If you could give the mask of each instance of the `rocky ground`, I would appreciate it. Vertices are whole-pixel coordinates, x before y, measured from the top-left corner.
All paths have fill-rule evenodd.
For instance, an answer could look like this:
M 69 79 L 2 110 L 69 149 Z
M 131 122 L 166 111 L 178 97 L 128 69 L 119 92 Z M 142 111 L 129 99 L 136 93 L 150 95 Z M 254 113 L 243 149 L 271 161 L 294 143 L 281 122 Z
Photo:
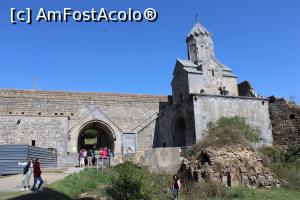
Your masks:
M 211 147 L 206 148 L 193 157 L 183 159 L 182 164 L 178 172 L 182 179 L 186 182 L 192 181 L 197 182 L 201 182 L 210 180 L 225 184 L 226 186 L 233 187 L 242 185 L 250 187 L 279 187 L 282 185 L 287 184 L 285 181 L 276 179 L 267 166 L 265 166 L 262 157 L 251 147 L 247 147 L 237 144 L 235 145 L 227 145 Z

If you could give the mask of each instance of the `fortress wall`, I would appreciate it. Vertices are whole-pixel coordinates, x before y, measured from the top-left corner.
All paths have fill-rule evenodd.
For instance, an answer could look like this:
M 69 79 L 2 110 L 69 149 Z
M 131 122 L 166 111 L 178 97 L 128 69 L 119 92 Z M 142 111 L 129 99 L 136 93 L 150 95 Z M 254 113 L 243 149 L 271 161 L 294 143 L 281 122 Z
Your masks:
M 168 98 L 163 96 L 145 95 L 116 94 L 112 93 L 88 93 L 37 91 L 15 90 L 0 90 L 0 144 L 12 143 L 16 144 L 20 143 L 31 144 L 31 140 L 36 139 L 36 146 L 56 148 L 62 154 L 66 153 L 66 134 L 70 128 L 79 122 L 96 108 L 99 108 L 114 123 L 124 132 L 131 132 L 137 127 L 135 131 L 139 131 L 138 136 L 138 150 L 146 150 L 153 146 L 153 140 L 156 122 L 148 123 L 147 119 L 154 114 L 159 112 L 159 102 L 166 102 Z M 18 119 L 21 119 L 21 123 L 17 126 L 16 124 Z
M 300 107 L 294 104 L 288 102 L 283 99 L 274 99 L 270 104 L 270 112 L 273 131 L 274 144 L 279 145 L 285 148 L 288 148 L 294 145 L 300 144 Z
M 69 123 L 67 117 L 43 117 L 35 116 L 37 117 L 23 116 L 0 116 L 0 144 L 26 144 L 31 145 L 33 140 L 35 140 L 35 145 L 39 147 L 48 148 L 53 148 L 57 150 L 58 164 L 62 163 L 62 159 L 66 157 L 67 153 L 67 144 L 66 144 L 68 124 Z
M 266 99 L 261 99 L 245 97 L 219 96 L 211 95 L 195 95 L 194 99 L 194 103 L 195 123 L 196 135 L 197 141 L 201 140 L 204 136 L 203 134 L 209 122 L 213 122 L 217 121 L 220 117 L 225 116 L 239 116 L 245 118 L 249 124 L 256 128 L 260 130 L 262 138 L 264 139 L 264 143 L 268 144 L 272 144 L 273 141 L 272 136 L 272 130 L 270 118 L 268 110 L 269 104 Z M 195 100 L 196 96 L 198 100 Z

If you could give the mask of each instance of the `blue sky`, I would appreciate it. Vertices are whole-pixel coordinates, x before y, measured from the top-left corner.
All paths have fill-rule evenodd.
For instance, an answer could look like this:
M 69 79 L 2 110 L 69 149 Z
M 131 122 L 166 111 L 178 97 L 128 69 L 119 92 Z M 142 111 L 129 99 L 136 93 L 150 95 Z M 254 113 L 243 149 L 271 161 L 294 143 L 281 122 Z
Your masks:
M 112 92 L 146 94 L 157 94 L 164 95 L 171 94 L 171 88 L 170 84 L 174 65 L 177 58 L 187 58 L 185 37 L 194 25 L 196 12 L 200 21 L 214 36 L 214 40 L 216 55 L 219 60 L 229 66 L 238 77 L 239 82 L 248 79 L 260 94 L 267 96 L 275 94 L 284 97 L 295 96 L 298 103 L 300 102 L 300 1 L 294 0 L 212 0 L 208 1 L 200 0 L 173 1 L 169 0 L 77 0 L 23 0 L 0 1 L 0 88 L 33 89 L 33 77 L 37 78 L 38 88 L 46 90 L 83 91 Z M 158 20 L 153 23 L 144 22 L 140 23 L 76 23 L 72 22 L 64 23 L 35 23 L 31 25 L 21 24 L 14 25 L 10 23 L 10 11 L 12 7 L 19 9 L 32 8 L 35 13 L 42 7 L 48 10 L 61 10 L 65 7 L 81 10 L 105 8 L 109 10 L 125 10 L 129 8 L 140 10 L 150 7 L 154 7 L 159 14 Z

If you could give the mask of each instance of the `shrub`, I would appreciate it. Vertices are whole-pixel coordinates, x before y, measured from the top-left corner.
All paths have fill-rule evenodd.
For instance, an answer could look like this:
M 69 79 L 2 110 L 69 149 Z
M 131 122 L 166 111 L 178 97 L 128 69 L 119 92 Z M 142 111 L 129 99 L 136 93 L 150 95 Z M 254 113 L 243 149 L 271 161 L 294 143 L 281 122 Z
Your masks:
M 288 163 L 289 162 L 300 161 L 300 144 L 295 144 L 297 145 L 293 145 L 289 146 L 289 149 L 288 147 L 286 155 Z
M 285 161 L 285 152 L 281 149 L 275 146 L 263 146 L 259 148 L 258 151 L 264 156 L 272 162 L 281 162 Z M 268 163 L 267 165 L 269 165 Z
M 228 129 L 232 129 L 232 131 L 237 131 L 240 135 L 244 136 L 245 139 L 250 142 L 258 142 L 262 140 L 262 139 L 263 138 L 259 137 L 258 130 L 255 129 L 248 124 L 245 119 L 237 116 L 233 116 L 235 117 L 222 117 L 215 123 L 210 122 L 208 125 L 208 133 L 213 132 L 217 130 Z
M 264 146 L 259 149 L 259 152 L 263 154 L 266 158 L 270 160 L 269 164 L 268 165 L 273 173 L 275 173 L 276 177 L 286 180 L 289 184 L 288 186 L 299 191 L 300 191 L 300 145 L 293 145 L 295 146 L 290 146 L 286 151 L 279 148 L 275 146 Z
M 145 200 L 149 200 L 154 199 L 155 191 L 156 190 L 155 185 L 151 178 L 149 171 L 145 168 L 137 165 L 129 161 L 123 163 L 116 166 L 113 171 L 114 171 L 111 178 L 111 187 L 107 188 L 107 193 L 116 200 L 134 200 L 138 199 Z
M 239 144 L 248 145 L 252 142 L 257 142 L 261 141 L 257 130 L 253 128 L 248 124 L 246 123 L 245 119 L 236 116 L 234 117 L 221 117 L 218 121 L 214 123 L 210 122 L 208 125 L 208 128 L 206 132 L 206 136 L 198 143 L 192 147 L 188 153 L 188 155 L 197 155 L 201 150 L 201 149 L 205 148 L 209 146 L 217 146 L 222 145 Z
M 288 182 L 288 187 L 300 191 L 300 161 L 298 160 L 299 161 L 289 162 L 285 162 L 271 163 L 270 170 L 279 178 L 285 180 Z

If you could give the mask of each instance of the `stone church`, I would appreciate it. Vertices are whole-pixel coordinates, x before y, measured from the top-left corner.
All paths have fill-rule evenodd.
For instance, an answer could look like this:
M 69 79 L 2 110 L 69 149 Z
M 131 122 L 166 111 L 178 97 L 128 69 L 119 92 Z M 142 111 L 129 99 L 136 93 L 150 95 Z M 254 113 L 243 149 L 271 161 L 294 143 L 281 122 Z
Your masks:
M 192 145 L 201 140 L 208 123 L 213 122 L 223 116 L 239 116 L 245 118 L 249 123 L 260 131 L 261 136 L 266 144 L 272 144 L 271 123 L 268 108 L 269 104 L 268 99 L 253 97 L 238 96 L 237 77 L 229 67 L 218 61 L 215 55 L 212 34 L 198 22 L 197 22 L 186 38 L 188 60 L 178 59 L 174 67 L 172 84 L 172 95 L 165 96 L 87 92 L 73 92 L 7 89 L 0 89 L 0 144 L 27 144 L 45 148 L 50 148 L 56 151 L 59 166 L 76 164 L 79 149 L 97 147 L 95 148 L 107 147 L 111 149 L 115 155 L 121 157 L 125 154 L 138 152 L 145 154 L 154 148 L 161 147 L 184 147 Z

